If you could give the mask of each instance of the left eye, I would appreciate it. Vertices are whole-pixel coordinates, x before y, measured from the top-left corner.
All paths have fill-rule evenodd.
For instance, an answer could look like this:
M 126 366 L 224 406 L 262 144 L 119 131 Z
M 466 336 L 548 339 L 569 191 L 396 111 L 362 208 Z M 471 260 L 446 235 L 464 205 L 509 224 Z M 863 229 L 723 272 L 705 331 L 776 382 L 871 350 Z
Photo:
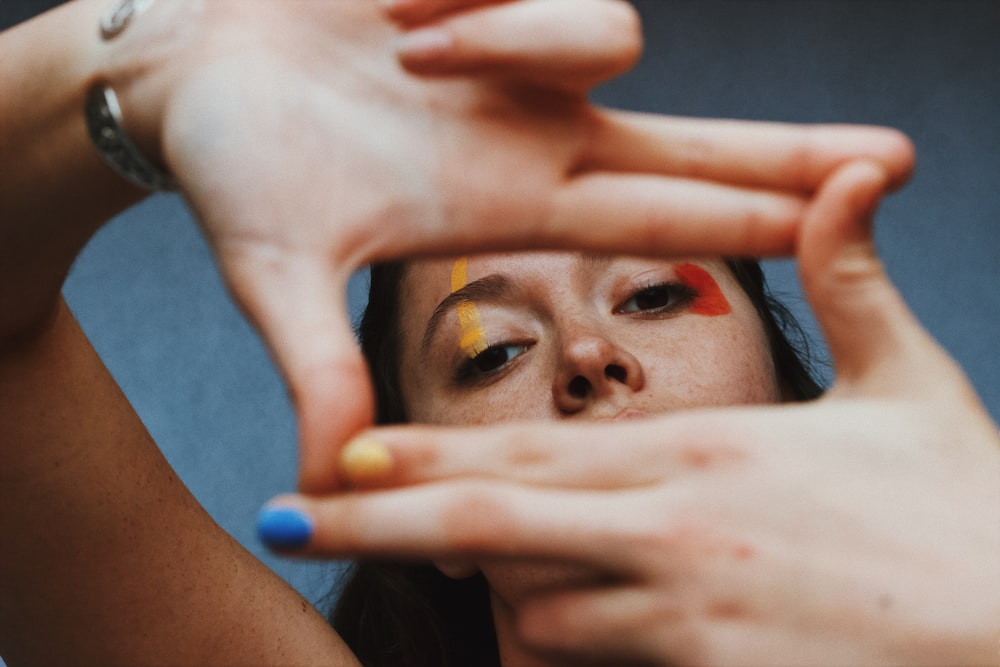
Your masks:
M 509 364 L 528 350 L 529 344 L 509 343 L 491 346 L 471 358 L 465 360 L 456 370 L 454 380 L 459 385 L 473 384 L 498 375 Z
M 691 296 L 683 285 L 662 284 L 644 288 L 638 291 L 621 305 L 617 311 L 624 313 L 635 313 L 653 311 L 669 311 L 683 305 Z
M 488 348 L 474 357 L 471 361 L 472 365 L 477 372 L 484 375 L 495 371 L 526 351 L 527 346 L 522 344 L 509 344 L 505 345 L 497 345 Z

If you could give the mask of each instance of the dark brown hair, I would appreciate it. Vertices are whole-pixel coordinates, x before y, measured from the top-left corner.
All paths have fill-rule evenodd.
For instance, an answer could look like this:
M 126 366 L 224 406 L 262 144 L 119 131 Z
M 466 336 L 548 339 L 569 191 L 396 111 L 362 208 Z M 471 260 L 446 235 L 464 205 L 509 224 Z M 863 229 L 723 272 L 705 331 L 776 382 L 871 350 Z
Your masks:
M 366 667 L 499 667 L 500 661 L 489 601 L 489 588 L 481 574 L 461 581 L 446 577 L 430 564 L 377 561 L 359 561 L 348 570 L 329 620 Z M 399 387 L 400 332 L 399 313 L 400 290 L 406 267 L 403 262 L 388 262 L 371 267 L 369 302 L 358 328 L 361 346 L 370 368 L 376 393 L 378 423 L 382 424 L 407 422 Z M 817 398 L 823 390 L 812 374 L 806 336 L 788 309 L 769 292 L 760 263 L 749 259 L 730 259 L 725 263 L 754 305 L 763 324 L 777 371 L 785 393 L 798 401 Z

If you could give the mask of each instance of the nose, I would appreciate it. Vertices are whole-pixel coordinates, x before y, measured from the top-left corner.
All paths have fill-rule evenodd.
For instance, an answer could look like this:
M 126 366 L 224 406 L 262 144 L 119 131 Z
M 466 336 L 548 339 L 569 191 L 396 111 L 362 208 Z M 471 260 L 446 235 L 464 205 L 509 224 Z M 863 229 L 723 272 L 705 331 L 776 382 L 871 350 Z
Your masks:
M 641 364 L 635 356 L 603 334 L 591 332 L 577 334 L 564 342 L 561 352 L 560 366 L 554 380 L 553 393 L 556 406 L 561 413 L 571 415 L 581 412 L 596 403 L 609 398 L 619 393 L 630 394 L 641 390 L 645 381 Z

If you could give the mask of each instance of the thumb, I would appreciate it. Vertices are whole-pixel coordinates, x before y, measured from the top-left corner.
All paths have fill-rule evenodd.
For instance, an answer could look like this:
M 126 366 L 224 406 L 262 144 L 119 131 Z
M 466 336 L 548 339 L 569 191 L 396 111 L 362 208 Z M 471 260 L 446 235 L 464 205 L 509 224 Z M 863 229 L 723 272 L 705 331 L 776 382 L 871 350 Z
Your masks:
M 346 301 L 347 274 L 341 275 L 320 258 L 272 248 L 241 249 L 238 258 L 222 257 L 235 296 L 264 338 L 288 385 L 297 414 L 300 446 L 299 487 L 302 492 L 314 493 L 334 490 L 337 484 L 336 469 L 340 445 L 373 422 L 373 401 L 369 375 L 348 320 Z
M 390 13 L 395 20 L 411 26 L 437 18 L 435 25 L 405 33 L 397 42 L 397 54 L 402 65 L 412 73 L 428 76 L 455 75 L 486 75 L 540 85 L 577 94 L 585 94 L 590 88 L 625 72 L 635 64 L 642 50 L 642 33 L 638 12 L 628 3 L 599 0 L 551 0 L 543 3 L 517 2 L 498 3 L 494 0 L 413 0 L 400 3 Z
M 874 382 L 888 390 L 906 386 L 908 354 L 915 336 L 922 337 L 922 330 L 889 280 L 877 255 L 872 235 L 872 224 L 877 205 L 891 181 L 882 167 L 870 162 L 852 162 L 841 167 L 827 178 L 804 215 L 797 248 L 801 283 L 830 348 L 838 385 Z

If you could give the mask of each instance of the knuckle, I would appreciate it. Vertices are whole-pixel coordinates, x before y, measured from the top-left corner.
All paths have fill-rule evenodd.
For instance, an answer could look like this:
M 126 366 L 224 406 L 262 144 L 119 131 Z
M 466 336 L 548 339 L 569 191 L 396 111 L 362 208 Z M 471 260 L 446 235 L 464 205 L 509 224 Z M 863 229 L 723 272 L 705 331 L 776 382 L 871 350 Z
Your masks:
M 516 427 L 504 434 L 500 443 L 501 457 L 503 463 L 516 469 L 544 467 L 553 461 L 553 454 L 547 446 L 539 442 L 530 427 Z
M 812 127 L 802 127 L 802 140 L 792 148 L 782 162 L 779 177 L 782 182 L 788 183 L 799 190 L 806 192 L 813 191 L 827 174 L 828 169 L 820 158 L 823 152 L 820 130 Z
M 800 200 L 790 197 L 775 198 L 769 197 L 748 209 L 740 219 L 736 232 L 731 237 L 734 242 L 733 247 L 728 251 L 734 254 L 755 254 L 769 252 L 789 252 L 793 248 L 798 225 L 804 212 L 804 205 Z
M 683 510 L 682 518 L 671 514 L 650 517 L 633 536 L 633 541 L 637 549 L 658 557 L 669 554 L 675 557 L 692 556 L 704 551 L 704 546 L 714 540 L 712 528 L 702 513 L 692 509 Z
M 439 475 L 448 464 L 450 450 L 447 439 L 418 425 L 411 433 L 401 428 L 385 432 L 385 443 L 389 448 L 391 457 L 395 459 L 394 476 L 401 481 L 422 479 Z
M 838 255 L 831 259 L 826 271 L 822 275 L 816 287 L 820 290 L 830 294 L 838 294 L 843 299 L 873 308 L 891 305 L 887 301 L 892 294 L 891 290 L 886 289 L 884 269 L 875 252 L 874 244 L 868 242 L 859 242 L 843 249 Z
M 745 448 L 738 445 L 702 444 L 688 444 L 679 449 L 680 462 L 690 469 L 709 469 L 738 464 L 745 461 L 749 458 L 749 454 Z
M 456 492 L 445 517 L 445 540 L 451 550 L 464 554 L 493 554 L 502 549 L 505 539 L 515 524 L 513 516 L 494 490 L 488 486 L 468 484 Z

